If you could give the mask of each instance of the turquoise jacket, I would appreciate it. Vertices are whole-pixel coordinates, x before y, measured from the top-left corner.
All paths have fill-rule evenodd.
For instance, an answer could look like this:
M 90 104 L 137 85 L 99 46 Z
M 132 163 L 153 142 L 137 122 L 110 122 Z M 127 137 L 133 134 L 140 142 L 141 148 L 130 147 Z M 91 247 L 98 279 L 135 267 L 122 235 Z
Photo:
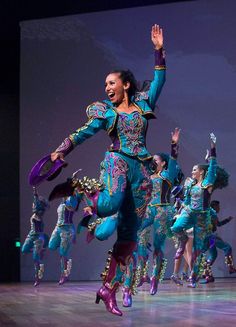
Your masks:
M 84 125 L 69 136 L 56 150 L 56 152 L 61 152 L 66 155 L 76 146 L 95 134 L 100 130 L 106 130 L 112 140 L 112 144 L 109 151 L 114 151 L 137 157 L 142 160 L 150 159 L 151 155 L 146 148 L 146 141 L 147 119 L 155 118 L 154 111 L 156 102 L 160 94 L 165 81 L 165 68 L 162 50 L 155 51 L 156 64 L 153 78 L 149 90 L 145 92 L 137 92 L 130 100 L 137 109 L 138 110 L 130 114 L 122 113 L 117 111 L 115 106 L 108 99 L 100 102 L 96 102 L 88 106 L 86 112 L 88 117 L 88 121 Z
M 194 181 L 188 186 L 187 185 L 185 196 L 184 205 L 188 206 L 191 210 L 196 211 L 205 211 L 209 209 L 210 207 L 210 200 L 211 194 L 208 190 L 208 188 L 214 185 L 216 178 L 217 164 L 216 159 L 215 157 L 211 157 L 208 169 L 204 178 L 201 184 L 201 186 L 196 185 Z

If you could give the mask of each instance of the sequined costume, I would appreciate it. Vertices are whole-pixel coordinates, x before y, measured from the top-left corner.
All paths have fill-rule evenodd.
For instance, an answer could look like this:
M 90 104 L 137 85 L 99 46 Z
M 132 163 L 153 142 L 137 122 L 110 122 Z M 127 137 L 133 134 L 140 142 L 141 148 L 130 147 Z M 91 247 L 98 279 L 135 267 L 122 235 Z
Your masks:
M 75 226 L 74 228 L 73 219 L 74 214 L 78 209 L 79 205 L 82 199 L 83 195 L 82 193 L 74 192 L 75 194 L 71 196 L 64 198 L 58 207 L 57 211 L 58 217 L 57 223 L 54 229 L 50 238 L 48 246 L 50 250 L 55 250 L 59 248 L 60 255 L 61 269 L 61 274 L 59 282 L 59 286 L 63 284 L 67 281 L 71 271 L 72 265 L 72 259 L 68 258 L 70 249 L 72 244 L 75 243 L 76 237 Z
M 187 241 L 187 237 L 184 231 L 194 226 L 193 256 L 192 261 L 193 266 L 191 273 L 191 278 L 193 282 L 193 287 L 195 287 L 195 283 L 198 276 L 201 257 L 201 254 L 204 250 L 205 244 L 205 240 L 208 234 L 211 233 L 210 206 L 210 201 L 211 193 L 208 188 L 212 187 L 216 179 L 216 170 L 217 166 L 216 159 L 216 153 L 215 148 L 211 148 L 211 156 L 208 168 L 204 178 L 200 186 L 193 181 L 186 189 L 183 209 L 182 209 L 179 217 L 171 228 L 172 231 L 179 240 L 180 245 L 181 244 Z M 177 249 L 176 257 L 178 259 L 180 252 L 182 256 L 183 251 L 178 251 Z
M 30 219 L 30 225 L 31 227 L 22 247 L 22 253 L 28 253 L 33 252 L 33 257 L 35 273 L 35 279 L 34 286 L 38 286 L 40 282 L 43 277 L 44 269 L 43 259 L 44 253 L 48 245 L 48 236 L 44 232 L 44 228 L 43 217 L 46 211 L 49 207 L 48 201 L 38 194 L 35 188 L 34 190 L 32 209 L 33 214 Z
M 218 254 L 217 249 L 221 249 L 224 253 L 225 257 L 225 262 L 227 266 L 229 273 L 231 274 L 236 272 L 236 269 L 234 265 L 232 253 L 232 249 L 231 245 L 223 240 L 217 233 L 217 227 L 220 227 L 230 222 L 233 217 L 229 217 L 220 221 L 218 218 L 217 213 L 213 208 L 210 209 L 211 223 L 213 227 L 212 230 L 213 233 L 207 236 L 205 244 L 206 247 L 204 251 L 208 251 L 208 255 L 206 260 L 203 265 L 204 270 L 203 272 L 203 276 L 205 279 L 205 283 L 214 282 L 214 279 L 212 271 L 212 266 L 216 259 Z
M 148 227 L 143 230 L 138 230 L 138 240 L 137 249 L 132 253 L 131 259 L 123 277 L 123 307 L 132 307 L 132 295 L 135 295 L 137 292 L 137 288 L 145 282 L 150 283 L 150 279 L 148 274 L 149 264 L 149 253 L 151 244 L 149 243 L 151 230 L 151 227 Z
M 145 218 L 142 224 L 142 229 L 153 224 L 153 244 L 154 248 L 153 259 L 153 266 L 151 280 L 151 285 L 150 294 L 152 295 L 156 294 L 159 281 L 162 279 L 166 265 L 166 259 L 164 259 L 164 249 L 166 237 L 172 237 L 171 227 L 174 211 L 170 202 L 170 193 L 178 173 L 178 169 L 176 160 L 177 158 L 177 145 L 173 143 L 171 146 L 171 155 L 169 159 L 167 168 L 151 176 L 151 179 L 153 187 L 151 199 L 146 211 Z
M 193 236 L 194 238 L 193 231 L 193 227 L 185 231 L 187 239 L 186 246 L 183 254 L 184 258 L 184 264 L 181 278 L 180 279 L 179 273 L 182 260 L 182 256 L 175 258 L 174 263 L 174 269 L 173 273 L 170 278 L 176 285 L 181 286 L 183 285 L 183 281 L 188 281 L 188 271 L 191 266 L 192 256 L 192 252 Z M 175 212 L 173 219 L 173 224 L 180 216 L 181 218 L 181 212 L 183 208 L 183 202 L 184 194 L 186 189 L 193 181 L 190 177 L 186 178 L 183 186 L 179 185 L 172 189 L 173 196 L 175 197 L 175 202 L 173 207 Z M 173 240 L 175 244 L 175 247 L 178 248 L 178 240 L 177 238 L 173 236 Z M 176 197 L 175 193 L 177 193 Z
M 106 130 L 112 141 L 109 151 L 105 155 L 103 163 L 105 187 L 103 191 L 97 192 L 93 199 L 94 207 L 98 215 L 102 217 L 111 216 L 119 212 L 119 222 L 117 228 L 117 240 L 114 246 L 109 270 L 103 286 L 97 294 L 97 303 L 102 298 L 109 312 L 121 315 L 115 304 L 111 309 L 110 303 L 110 299 L 115 303 L 115 292 L 118 287 L 124 272 L 126 266 L 136 246 L 138 229 L 145 212 L 148 201 L 149 202 L 151 191 L 149 164 L 152 157 L 146 148 L 146 135 L 149 119 L 154 117 L 153 110 L 154 112 L 156 102 L 165 81 L 165 60 L 163 54 L 163 49 L 155 50 L 155 65 L 154 78 L 150 85 L 150 89 L 146 92 L 137 92 L 130 100 L 137 110 L 131 113 L 118 112 L 115 106 L 108 100 L 94 103 L 87 108 L 88 122 L 82 127 L 65 139 L 63 143 L 57 148 L 56 152 L 63 153 L 65 157 L 69 153 L 78 145 L 102 129 Z

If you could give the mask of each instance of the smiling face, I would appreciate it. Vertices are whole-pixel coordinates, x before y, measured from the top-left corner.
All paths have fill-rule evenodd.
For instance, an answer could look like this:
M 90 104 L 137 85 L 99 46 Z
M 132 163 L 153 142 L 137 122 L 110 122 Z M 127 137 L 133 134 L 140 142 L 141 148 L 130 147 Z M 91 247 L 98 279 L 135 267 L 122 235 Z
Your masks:
M 203 169 L 200 169 L 198 165 L 194 165 L 196 166 L 193 166 L 192 173 L 192 179 L 194 179 L 198 181 L 202 178 L 204 171 Z
M 165 165 L 166 165 L 166 162 L 161 158 L 162 157 L 158 155 L 154 155 L 153 159 L 156 165 L 156 167 L 155 172 L 159 172 L 163 170 Z
M 111 73 L 106 77 L 105 84 L 105 91 L 108 96 L 109 100 L 114 104 L 119 104 L 124 100 L 126 93 L 128 96 L 128 90 L 130 86 L 130 84 L 129 82 L 123 83 L 123 82 L 120 77 L 120 74 L 118 73 Z

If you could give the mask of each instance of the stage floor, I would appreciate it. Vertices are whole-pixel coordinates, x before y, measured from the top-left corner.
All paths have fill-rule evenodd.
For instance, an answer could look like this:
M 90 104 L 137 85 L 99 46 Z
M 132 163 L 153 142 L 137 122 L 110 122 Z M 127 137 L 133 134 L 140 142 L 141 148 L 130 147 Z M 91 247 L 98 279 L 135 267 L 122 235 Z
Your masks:
M 176 286 L 168 280 L 164 281 L 159 287 L 159 293 L 154 296 L 149 296 L 149 285 L 147 284 L 140 288 L 139 293 L 133 297 L 133 304 L 132 308 L 122 308 L 121 297 L 121 290 L 117 295 L 118 305 L 123 311 L 123 317 L 118 317 L 106 312 L 105 307 L 103 303 L 95 304 L 95 293 L 102 283 L 98 282 L 69 282 L 63 286 L 59 286 L 55 283 L 42 282 L 41 286 L 34 288 L 30 283 L 4 284 L 0 284 L 0 326 L 16 326 L 33 327 L 38 326 L 47 327 L 51 326 L 60 327 L 66 327 L 70 326 L 77 327 L 88 327 L 92 326 L 99 327 L 127 327 L 163 326 L 186 327 L 191 326 L 198 327 L 202 326 L 211 327 L 222 326 L 220 327 L 236 326 L 236 278 L 229 278 L 225 279 L 216 279 L 215 283 L 207 285 L 200 285 L 195 289 L 188 289 L 185 284 L 182 288 Z

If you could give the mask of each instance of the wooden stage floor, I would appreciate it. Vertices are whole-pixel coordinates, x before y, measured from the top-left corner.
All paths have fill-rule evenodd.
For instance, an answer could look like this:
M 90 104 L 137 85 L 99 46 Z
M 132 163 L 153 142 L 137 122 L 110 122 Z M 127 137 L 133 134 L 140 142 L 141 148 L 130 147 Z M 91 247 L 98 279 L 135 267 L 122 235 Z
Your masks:
M 95 304 L 95 293 L 101 284 L 100 282 L 69 282 L 63 286 L 59 286 L 55 283 L 43 282 L 38 288 L 34 288 L 30 283 L 6 284 L 0 284 L 0 326 L 49 327 L 67 327 L 71 326 L 76 327 L 142 327 L 162 326 L 185 327 L 191 326 L 198 327 L 202 326 L 211 327 L 222 326 L 220 327 L 236 326 L 236 278 L 229 278 L 225 279 L 216 279 L 216 282 L 208 285 L 200 285 L 195 289 L 188 289 L 185 284 L 182 288 L 176 286 L 168 280 L 164 281 L 159 287 L 159 293 L 154 296 L 149 296 L 149 286 L 146 284 L 140 289 L 138 294 L 133 298 L 133 308 L 122 308 L 121 297 L 121 290 L 117 295 L 118 305 L 123 311 L 123 317 L 118 317 L 106 312 L 104 304 L 100 302 L 100 305 Z

